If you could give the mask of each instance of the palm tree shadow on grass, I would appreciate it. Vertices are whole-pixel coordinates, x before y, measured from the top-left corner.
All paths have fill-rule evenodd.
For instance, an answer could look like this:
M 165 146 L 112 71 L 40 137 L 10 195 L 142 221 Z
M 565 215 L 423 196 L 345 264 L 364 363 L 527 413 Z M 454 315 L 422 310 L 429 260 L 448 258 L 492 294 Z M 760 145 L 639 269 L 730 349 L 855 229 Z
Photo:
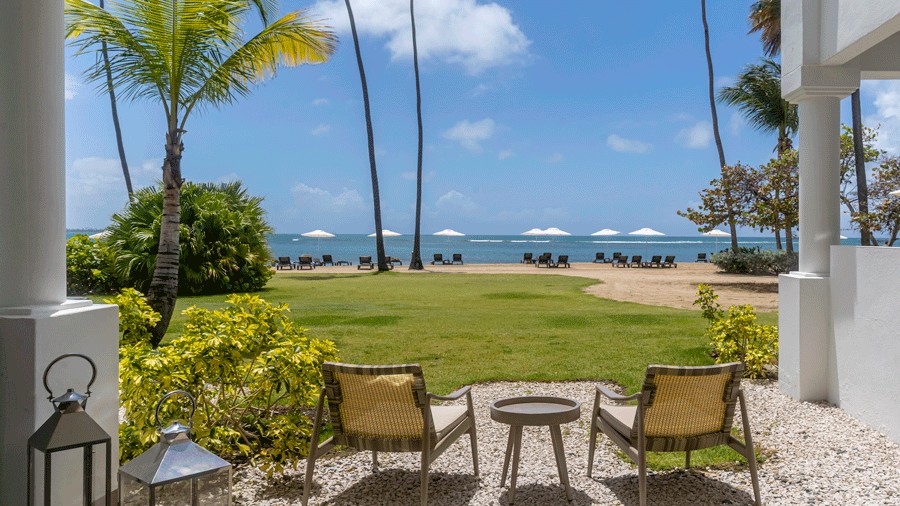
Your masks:
M 707 476 L 696 469 L 680 469 L 669 472 L 647 473 L 647 504 L 688 505 L 754 504 L 750 484 L 750 476 L 747 470 L 747 489 L 740 488 Z M 639 501 L 638 474 L 636 473 L 609 478 L 594 478 L 608 488 L 623 505 L 638 505 Z

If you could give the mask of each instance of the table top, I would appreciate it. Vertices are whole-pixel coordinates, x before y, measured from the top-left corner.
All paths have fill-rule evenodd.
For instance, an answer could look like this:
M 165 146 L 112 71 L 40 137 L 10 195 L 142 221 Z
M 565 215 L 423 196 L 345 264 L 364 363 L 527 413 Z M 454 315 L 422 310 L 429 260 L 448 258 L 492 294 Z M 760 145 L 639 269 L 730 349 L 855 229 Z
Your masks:
M 523 396 L 498 400 L 491 405 L 491 418 L 495 421 L 512 425 L 531 426 L 542 426 L 557 425 L 574 421 L 580 417 L 580 403 L 574 400 L 559 397 Z

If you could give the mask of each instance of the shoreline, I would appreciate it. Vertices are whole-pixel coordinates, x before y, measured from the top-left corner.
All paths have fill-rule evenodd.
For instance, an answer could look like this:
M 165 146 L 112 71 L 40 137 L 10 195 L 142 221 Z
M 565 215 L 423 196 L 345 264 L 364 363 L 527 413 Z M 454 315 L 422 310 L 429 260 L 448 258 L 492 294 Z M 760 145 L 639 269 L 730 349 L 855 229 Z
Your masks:
M 695 263 L 679 263 L 677 268 L 616 268 L 608 264 L 576 262 L 569 268 L 539 268 L 532 265 L 506 263 L 494 264 L 426 265 L 424 271 L 409 271 L 407 265 L 395 266 L 394 272 L 420 275 L 440 273 L 461 274 L 498 274 L 563 275 L 583 277 L 601 282 L 585 288 L 585 292 L 598 297 L 619 301 L 683 309 L 695 309 L 692 302 L 696 299 L 698 283 L 709 284 L 719 296 L 718 302 L 724 306 L 750 304 L 759 312 L 773 312 L 778 310 L 778 278 L 774 276 L 758 276 L 720 273 L 713 264 Z M 276 270 L 277 275 L 303 275 L 310 273 L 364 274 L 377 272 L 377 270 L 359 270 L 355 266 L 321 266 L 311 270 Z

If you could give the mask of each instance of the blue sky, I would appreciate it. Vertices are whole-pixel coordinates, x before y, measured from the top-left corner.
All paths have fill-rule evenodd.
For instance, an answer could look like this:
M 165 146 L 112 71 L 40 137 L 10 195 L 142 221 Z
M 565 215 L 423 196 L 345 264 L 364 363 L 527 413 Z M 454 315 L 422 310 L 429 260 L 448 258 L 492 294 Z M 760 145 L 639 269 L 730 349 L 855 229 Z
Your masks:
M 719 173 L 710 123 L 705 55 L 698 2 L 592 2 L 564 3 L 569 9 L 548 9 L 548 2 L 535 0 L 445 0 L 416 2 L 425 136 L 423 204 L 423 233 L 452 228 L 468 234 L 516 234 L 534 227 L 558 227 L 578 235 L 606 228 L 628 231 L 647 226 L 671 235 L 695 235 L 697 227 L 674 213 L 697 201 L 697 192 Z M 281 11 L 310 8 L 337 30 L 341 44 L 328 64 L 285 69 L 235 105 L 190 117 L 185 138 L 183 176 L 192 181 L 242 180 L 253 194 L 264 196 L 270 222 L 279 233 L 295 233 L 320 228 L 336 233 L 368 233 L 374 230 L 367 147 L 359 79 L 343 1 L 302 2 L 282 0 Z M 414 227 L 416 150 L 415 90 L 406 0 L 353 0 L 372 104 L 384 228 L 410 233 Z M 94 57 L 66 55 L 67 226 L 103 228 L 127 200 L 116 149 L 108 98 L 82 79 L 82 72 Z M 708 12 L 717 85 L 729 84 L 742 67 L 762 55 L 757 36 L 746 35 L 749 1 L 709 2 Z M 161 175 L 165 126 L 158 103 L 120 103 L 127 156 L 136 186 L 152 185 Z M 719 120 L 727 161 L 760 164 L 771 158 L 776 136 L 753 131 L 732 108 L 719 106 Z M 882 124 L 882 148 L 900 146 L 900 87 L 897 82 L 866 83 L 862 96 L 866 124 Z M 849 99 L 844 116 L 849 123 Z

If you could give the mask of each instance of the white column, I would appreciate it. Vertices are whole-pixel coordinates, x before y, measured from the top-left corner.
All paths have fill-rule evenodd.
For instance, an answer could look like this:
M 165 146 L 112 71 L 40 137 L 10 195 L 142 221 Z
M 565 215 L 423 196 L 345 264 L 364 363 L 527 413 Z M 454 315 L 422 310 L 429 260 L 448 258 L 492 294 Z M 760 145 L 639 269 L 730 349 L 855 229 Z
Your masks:
M 42 383 L 42 372 L 53 359 L 65 353 L 82 353 L 94 359 L 99 372 L 86 411 L 112 436 L 113 474 L 117 468 L 118 442 L 118 340 L 116 307 L 66 299 L 65 242 L 64 33 L 63 0 L 0 0 L 0 506 L 26 504 L 26 448 L 28 438 L 53 412 Z M 50 502 L 55 506 L 82 505 L 81 456 L 61 455 L 53 459 L 55 491 Z M 57 395 L 70 386 L 84 392 L 87 375 L 78 361 L 55 368 L 51 385 Z M 104 467 L 95 452 L 94 469 L 102 475 Z M 103 478 L 97 475 L 93 490 L 102 490 Z
M 799 233 L 800 237 L 799 252 L 799 271 L 803 273 L 829 276 L 830 246 L 839 244 L 840 216 L 840 98 L 836 96 L 814 96 L 799 102 L 800 123 L 799 138 L 800 167 L 799 190 Z
M 65 280 L 64 62 L 64 35 L 63 0 L 3 0 L 0 18 L 0 308 L 59 305 L 66 300 Z

